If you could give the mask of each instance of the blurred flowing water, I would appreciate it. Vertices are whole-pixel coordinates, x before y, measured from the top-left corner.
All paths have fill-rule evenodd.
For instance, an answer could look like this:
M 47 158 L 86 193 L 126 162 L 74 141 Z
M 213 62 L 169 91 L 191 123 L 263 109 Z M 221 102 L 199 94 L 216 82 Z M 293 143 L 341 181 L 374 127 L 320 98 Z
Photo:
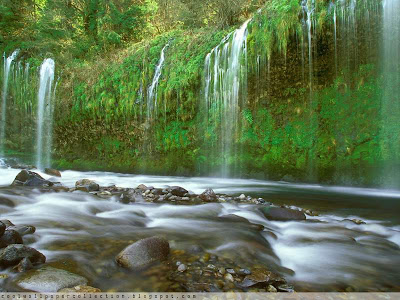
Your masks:
M 132 273 L 124 271 L 115 264 L 114 257 L 125 247 L 136 240 L 153 235 L 163 235 L 169 239 L 172 249 L 186 249 L 194 245 L 203 247 L 207 252 L 231 259 L 241 266 L 251 269 L 260 266 L 279 272 L 299 291 L 330 291 L 351 289 L 355 291 L 399 291 L 400 269 L 400 191 L 390 190 L 334 187 L 248 180 L 149 176 L 96 172 L 64 171 L 61 182 L 71 188 L 77 179 L 87 178 L 95 180 L 102 186 L 114 184 L 121 187 L 136 187 L 139 183 L 159 187 L 178 185 L 198 193 L 209 187 L 220 193 L 236 195 L 243 193 L 261 197 L 276 204 L 283 204 L 316 210 L 321 216 L 307 217 L 307 221 L 299 222 L 295 221 L 287 222 L 268 221 L 259 211 L 259 205 L 220 203 L 212 203 L 203 205 L 183 206 L 168 204 L 138 203 L 127 205 L 119 203 L 114 199 L 105 199 L 81 192 L 67 193 L 42 192 L 34 189 L 8 187 L 20 170 L 4 168 L 0 169 L 0 199 L 10 199 L 16 207 L 0 206 L 1 219 L 9 219 L 16 224 L 28 224 L 38 227 L 34 235 L 24 237 L 26 243 L 47 255 L 48 263 L 70 269 L 87 277 L 92 285 L 106 291 L 111 289 L 121 291 L 168 291 L 168 279 L 161 274 Z M 252 223 L 264 225 L 265 229 L 259 232 L 247 222 L 235 221 L 220 217 L 232 214 L 245 218 Z M 343 219 L 361 218 L 367 224 L 359 225 Z

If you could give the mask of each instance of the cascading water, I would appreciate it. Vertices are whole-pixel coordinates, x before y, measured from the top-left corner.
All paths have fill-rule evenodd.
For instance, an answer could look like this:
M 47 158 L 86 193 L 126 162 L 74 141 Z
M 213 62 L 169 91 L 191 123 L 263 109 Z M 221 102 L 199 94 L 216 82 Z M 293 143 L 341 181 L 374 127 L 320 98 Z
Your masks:
M 158 95 L 157 90 L 158 86 L 165 60 L 165 52 L 169 45 L 170 44 L 166 44 L 163 48 L 161 52 L 160 59 L 157 66 L 156 67 L 153 79 L 151 84 L 148 89 L 147 96 L 147 118 L 148 122 L 151 122 L 155 116 L 155 114 L 157 110 L 157 101 Z
M 385 187 L 400 188 L 400 180 L 398 175 L 400 163 L 400 132 L 399 128 L 400 108 L 400 16 L 400 0 L 385 0 L 383 11 L 383 42 L 382 57 L 384 82 L 384 88 L 382 105 L 383 133 L 383 144 L 382 151 L 385 163 L 383 170 L 383 184 Z
M 4 63 L 3 86 L 2 101 L 1 112 L 0 135 L 0 155 L 4 155 L 4 146 L 6 131 L 6 119 L 7 115 L 6 113 L 7 107 L 8 85 L 10 72 L 12 65 L 13 62 L 17 56 L 19 52 L 19 48 L 12 53 L 12 55 L 6 58 L 4 54 Z
M 37 168 L 41 169 L 45 167 L 49 167 L 51 162 L 51 153 L 52 133 L 53 103 L 54 93 L 53 84 L 55 73 L 55 62 L 51 59 L 45 59 L 41 66 L 40 73 L 40 83 L 38 95 L 37 127 L 37 139 L 36 143 L 37 147 L 37 157 L 36 164 Z
M 217 136 L 210 149 L 213 155 L 221 157 L 221 166 L 220 175 L 224 177 L 232 176 L 231 169 L 232 165 L 237 167 L 235 156 L 238 149 L 235 146 L 235 141 L 239 133 L 240 125 L 239 115 L 241 106 L 245 103 L 245 99 L 247 92 L 247 45 L 248 25 L 251 20 L 248 20 L 238 29 L 223 39 L 221 43 L 206 56 L 205 63 L 205 75 L 203 92 L 208 120 L 209 131 L 218 130 Z

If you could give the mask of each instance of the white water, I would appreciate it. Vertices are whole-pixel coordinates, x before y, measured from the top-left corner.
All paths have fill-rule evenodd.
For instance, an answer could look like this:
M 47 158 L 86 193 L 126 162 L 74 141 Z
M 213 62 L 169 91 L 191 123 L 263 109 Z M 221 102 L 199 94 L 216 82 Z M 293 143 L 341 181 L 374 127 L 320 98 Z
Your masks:
M 45 59 L 41 66 L 40 73 L 40 84 L 38 94 L 37 128 L 36 151 L 36 166 L 40 169 L 47 167 L 50 167 L 51 161 L 52 128 L 53 108 L 54 102 L 53 104 L 54 97 L 53 84 L 55 72 L 55 62 L 51 59 Z
M 165 59 L 165 50 L 168 48 L 169 44 L 168 44 L 163 47 L 163 48 L 161 52 L 159 61 L 156 67 L 153 79 L 151 84 L 148 89 L 147 96 L 147 114 L 148 122 L 151 122 L 155 116 L 156 111 L 157 113 L 158 95 L 157 89 L 158 87 L 160 78 L 162 74 L 162 70 L 164 65 Z
M 383 186 L 390 187 L 400 188 L 399 168 L 400 164 L 400 134 L 399 130 L 400 110 L 400 16 L 400 0 L 384 0 L 383 28 L 383 38 L 382 61 L 383 65 L 384 89 L 382 103 L 383 139 L 383 144 L 382 151 L 386 163 L 383 172 Z
M 6 135 L 6 131 L 7 103 L 9 77 L 12 64 L 19 52 L 19 49 L 16 49 L 10 56 L 6 58 L 4 53 L 4 66 L 3 81 L 2 102 L 1 109 L 0 132 L 0 156 L 4 156 L 4 144 Z
M 235 140 L 239 132 L 240 126 L 240 120 L 239 115 L 244 104 L 247 91 L 247 39 L 248 31 L 247 27 L 250 21 L 249 19 L 238 29 L 223 39 L 221 43 L 206 56 L 205 67 L 204 88 L 203 93 L 205 101 L 205 107 L 210 125 L 218 126 L 217 142 L 213 145 L 212 149 L 213 155 L 221 156 L 221 165 L 220 175 L 224 177 L 229 177 L 232 172 L 232 164 L 236 167 L 234 162 L 236 162 L 235 155 L 238 150 L 235 146 Z

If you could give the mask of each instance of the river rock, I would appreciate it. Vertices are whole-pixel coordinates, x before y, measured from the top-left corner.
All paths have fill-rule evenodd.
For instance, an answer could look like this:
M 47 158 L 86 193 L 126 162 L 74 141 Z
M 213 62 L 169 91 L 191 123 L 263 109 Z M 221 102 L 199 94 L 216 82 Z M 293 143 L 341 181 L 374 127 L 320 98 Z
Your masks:
M 1 251 L 0 256 L 0 267 L 6 267 L 13 266 L 17 264 L 25 258 L 28 258 L 33 265 L 37 265 L 45 263 L 46 258 L 43 254 L 36 250 L 32 248 L 19 244 L 10 245 Z
M 48 175 L 57 177 L 61 177 L 61 172 L 55 169 L 47 168 L 45 168 L 45 173 Z
M 53 185 L 53 183 L 47 180 L 46 180 L 37 173 L 30 171 L 26 170 L 22 170 L 15 178 L 12 184 L 14 186 L 20 186 L 41 187 L 48 187 Z
M 84 179 L 77 181 L 75 184 L 76 189 L 82 191 L 86 192 L 99 191 L 100 189 L 100 187 L 95 181 L 87 179 Z
M 269 271 L 262 269 L 257 269 L 259 268 L 252 270 L 252 274 L 246 276 L 241 284 L 242 288 L 246 288 L 258 286 L 259 287 L 263 287 L 269 284 L 285 284 L 286 282 L 284 279 L 273 273 Z
M 16 226 L 9 220 L 4 219 L 0 221 L 7 226 L 5 227 L 7 228 L 11 226 Z
M 185 196 L 188 192 L 187 190 L 181 187 L 177 186 L 174 186 L 170 188 L 170 193 L 175 196 L 181 197 Z
M 81 276 L 64 270 L 46 266 L 41 268 L 37 270 L 33 270 L 29 271 L 21 276 L 16 282 L 18 286 L 26 290 L 37 292 L 43 292 L 54 293 L 66 288 L 72 288 L 76 286 L 85 285 L 88 283 L 87 279 Z
M 18 265 L 13 268 L 18 272 L 24 272 L 29 270 L 33 268 L 33 264 L 31 262 L 28 258 L 23 258 Z
M 0 235 L 1 237 L 4 233 L 6 229 L 6 225 L 2 222 L 0 220 Z
M 144 199 L 141 192 L 133 189 L 128 189 L 128 190 L 122 193 L 120 197 L 120 202 L 124 203 L 125 204 L 137 202 L 144 202 Z
M 4 248 L 10 245 L 15 244 L 22 244 L 23 242 L 22 238 L 18 232 L 14 230 L 8 229 L 6 230 L 5 230 L 3 234 L 0 238 L 0 248 Z
M 211 189 L 207 189 L 199 196 L 203 201 L 210 202 L 215 201 L 217 200 L 217 196 L 213 190 Z
M 267 219 L 277 221 L 291 221 L 295 220 L 298 221 L 302 220 L 306 220 L 306 216 L 303 212 L 291 209 L 278 207 L 262 207 L 260 210 Z
M 164 260 L 168 257 L 170 248 L 167 240 L 163 238 L 157 237 L 152 237 L 143 239 L 136 242 L 126 248 L 121 252 L 117 255 L 116 259 L 117 263 L 123 267 L 133 270 L 141 269 L 155 262 Z
M 15 226 L 10 226 L 6 229 L 9 230 L 13 230 L 17 232 L 21 237 L 27 235 L 35 233 L 36 229 L 34 226 L 28 225 L 19 225 Z

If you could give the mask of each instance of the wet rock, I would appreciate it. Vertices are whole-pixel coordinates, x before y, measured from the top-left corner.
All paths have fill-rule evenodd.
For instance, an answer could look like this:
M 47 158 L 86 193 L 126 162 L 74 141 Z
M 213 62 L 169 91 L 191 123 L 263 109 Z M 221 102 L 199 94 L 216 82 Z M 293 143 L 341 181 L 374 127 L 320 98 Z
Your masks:
M 31 262 L 28 258 L 23 258 L 17 266 L 13 268 L 18 272 L 24 272 L 29 270 L 33 268 L 33 264 Z
M 22 238 L 18 232 L 14 230 L 8 229 L 6 230 L 5 230 L 3 234 L 0 238 L 0 248 L 4 248 L 10 245 L 15 244 L 22 244 L 23 242 Z
M 1 251 L 0 256 L 0 267 L 6 267 L 13 266 L 17 264 L 25 258 L 29 259 L 33 265 L 37 265 L 45 263 L 46 258 L 43 254 L 36 250 L 32 248 L 19 244 L 10 245 Z
M 277 289 L 272 285 L 270 285 L 268 286 L 266 291 L 268 292 L 272 292 L 276 293 L 277 291 Z
M 117 255 L 116 259 L 117 263 L 123 267 L 128 268 L 132 270 L 142 269 L 157 261 L 165 260 L 168 256 L 170 248 L 167 240 L 163 238 L 157 237 L 152 237 L 144 239 L 138 241 L 124 249 L 122 252 Z
M 199 196 L 201 200 L 205 201 L 206 202 L 210 202 L 215 201 L 217 200 L 217 196 L 213 190 L 211 189 L 207 189 Z
M 238 272 L 239 275 L 250 275 L 251 273 L 251 271 L 247 269 L 240 269 Z
M 279 221 L 306 220 L 306 216 L 303 212 L 286 208 L 276 207 L 262 207 L 260 210 L 267 219 L 272 220 Z
M 230 274 L 236 274 L 235 270 L 233 269 L 228 268 L 227 270 L 226 268 L 226 272 Z
M 15 206 L 14 202 L 9 199 L 8 199 L 4 197 L 0 196 L 0 205 L 8 206 L 9 207 L 13 207 Z
M 286 282 L 284 279 L 273 273 L 269 271 L 262 269 L 254 269 L 252 273 L 252 274 L 246 276 L 241 284 L 241 286 L 245 288 L 254 287 L 263 287 L 267 285 L 268 284 L 285 284 Z
M 246 200 L 246 196 L 243 194 L 242 193 L 239 197 L 238 196 L 239 200 Z
M 72 288 L 65 288 L 58 291 L 60 293 L 101 293 L 102 291 L 100 289 L 89 286 L 79 285 Z
M 181 187 L 177 186 L 174 186 L 170 188 L 170 193 L 175 196 L 182 197 L 184 197 L 188 192 L 187 190 Z
M 35 233 L 36 229 L 34 226 L 28 225 L 16 225 L 18 226 L 13 225 L 15 226 L 10 226 L 6 229 L 9 230 L 13 230 L 17 232 L 21 237 L 26 235 Z
M 61 177 L 61 172 L 55 169 L 47 168 L 45 168 L 45 174 L 52 176 L 59 177 Z
M 148 190 L 147 186 L 146 186 L 142 184 L 140 184 L 136 189 L 142 190 L 143 191 Z
M 177 270 L 180 272 L 185 272 L 187 270 L 187 266 L 185 264 L 181 264 L 179 265 Z
M 141 192 L 136 190 L 130 189 L 125 192 L 122 193 L 120 197 L 122 203 L 128 204 L 129 203 L 140 202 L 144 202 L 144 199 Z
M 88 192 L 99 191 L 100 189 L 100 187 L 95 181 L 87 179 L 84 179 L 77 181 L 75 184 L 76 189 L 81 191 Z
M 25 170 L 22 170 L 16 177 L 11 185 L 16 186 L 20 186 L 41 187 L 49 187 L 53 185 L 53 183 L 47 180 L 46 180 L 38 174 L 34 172 Z
M 349 220 L 351 221 L 357 225 L 363 225 L 367 223 L 359 219 L 351 219 L 353 220 Z
M 225 280 L 230 282 L 234 282 L 234 278 L 233 278 L 232 274 L 228 273 L 227 274 L 226 273 L 224 277 L 225 279 Z
M 85 285 L 88 283 L 87 279 L 81 276 L 71 273 L 67 271 L 46 266 L 48 267 L 43 267 L 37 270 L 33 270 L 29 271 L 21 276 L 16 282 L 18 286 L 26 290 L 37 292 L 46 292 L 53 293 L 65 288 L 71 288 L 76 286 Z
M 6 225 L 2 222 L 0 220 L 0 235 L 1 237 L 4 233 L 6 229 Z
M 294 292 L 294 287 L 290 285 L 286 284 L 281 285 L 277 286 L 277 291 L 281 292 L 285 292 L 292 293 Z
M 9 220 L 4 219 L 0 221 L 7 226 L 5 227 L 7 228 L 11 226 L 16 226 Z
M 221 275 L 227 274 L 226 273 L 226 272 L 225 268 L 221 267 L 220 267 L 218 271 Z

